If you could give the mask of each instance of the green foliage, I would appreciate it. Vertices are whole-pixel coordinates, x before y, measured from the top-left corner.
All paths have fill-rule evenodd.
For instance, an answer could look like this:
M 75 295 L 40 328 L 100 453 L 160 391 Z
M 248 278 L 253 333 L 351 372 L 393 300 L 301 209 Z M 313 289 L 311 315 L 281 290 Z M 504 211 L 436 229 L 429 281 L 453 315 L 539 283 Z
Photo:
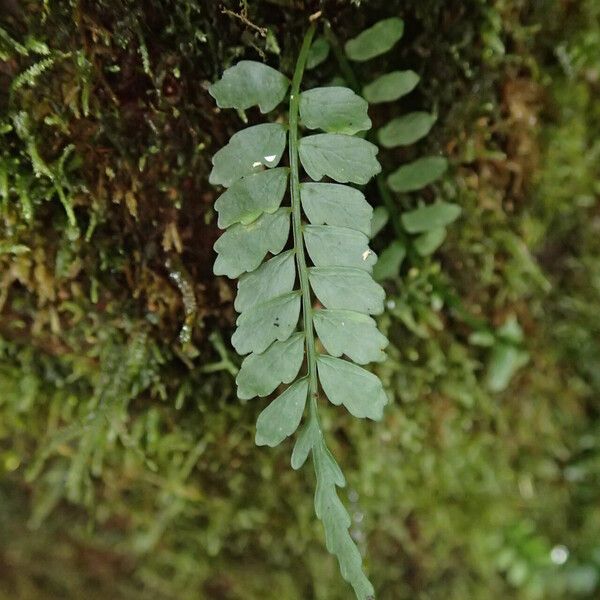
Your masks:
M 379 142 L 383 147 L 388 148 L 411 145 L 428 134 L 436 120 L 434 116 L 422 111 L 420 112 L 413 112 L 394 119 L 378 130 L 378 138 Z
M 353 135 L 360 131 L 371 129 L 371 121 L 368 116 L 367 111 L 368 105 L 366 101 L 351 90 L 343 87 L 326 87 L 324 88 L 317 88 L 303 92 L 300 98 L 299 112 L 302 124 L 309 129 L 321 129 L 328 132 Z
M 245 357 L 236 379 L 239 398 L 243 400 L 258 396 L 262 397 L 270 395 L 281 383 L 290 384 L 296 377 L 304 359 L 304 337 L 302 333 L 294 333 L 286 340 L 273 342 L 264 352 L 259 354 L 253 353 Z
M 238 292 L 234 304 L 235 309 L 241 313 L 255 305 L 289 292 L 293 289 L 295 278 L 294 255 L 293 251 L 286 251 L 271 259 L 252 272 L 242 275 L 238 283 Z
M 326 356 L 318 356 L 317 363 L 320 382 L 329 400 L 336 405 L 344 405 L 353 416 L 360 418 L 381 419 L 387 399 L 379 378 L 370 372 L 347 361 Z M 335 342 L 350 341 L 356 343 L 355 339 L 344 339 L 340 336 Z M 367 329 L 375 327 L 374 321 L 368 321 Z M 334 339 L 329 339 L 331 346 L 339 351 L 339 346 L 334 346 Z M 349 356 L 352 352 L 345 349 L 345 353 Z M 374 333 L 369 335 L 375 337 Z
M 442 157 L 424 157 L 402 165 L 384 179 L 383 173 L 378 179 L 378 188 L 386 207 L 380 209 L 384 216 L 376 232 L 384 228 L 388 222 L 392 224 L 397 237 L 381 251 L 381 263 L 375 267 L 374 276 L 377 281 L 394 280 L 397 276 L 405 257 L 409 240 L 402 229 L 399 212 L 395 200 L 390 192 L 402 193 L 418 191 L 439 179 L 447 169 L 447 160 Z M 347 57 L 352 61 L 362 63 L 389 53 L 404 34 L 404 24 L 401 19 L 394 17 L 380 21 L 345 44 L 344 48 Z M 376 131 L 374 138 L 385 149 L 411 146 L 429 134 L 437 119 L 434 115 L 421 111 L 412 111 L 402 116 L 393 118 Z M 378 75 L 372 82 L 362 86 L 365 98 L 374 105 L 393 102 L 412 92 L 421 79 L 413 70 L 395 71 Z M 437 250 L 447 236 L 444 228 L 433 228 L 412 241 L 417 256 L 429 256 Z M 337 56 L 341 70 L 358 89 L 361 85 L 345 57 L 339 51 Z M 330 30 L 330 37 L 336 38 Z
M 235 318 L 233 284 L 211 273 L 217 228 L 214 193 L 207 183 L 211 157 L 231 132 L 260 121 L 259 108 L 241 112 L 216 110 L 207 85 L 240 57 L 265 61 L 290 76 L 297 42 L 306 25 L 306 5 L 292 0 L 257 3 L 98 0 L 92 3 L 4 3 L 0 25 L 11 39 L 0 43 L 0 244 L 0 598 L 66 598 L 148 600 L 348 599 L 334 560 L 319 541 L 322 524 L 313 517 L 311 473 L 291 473 L 286 443 L 268 452 L 255 446 L 253 423 L 267 400 L 238 401 L 233 384 L 240 362 L 227 341 Z M 368 108 L 375 128 L 407 112 L 424 109 L 439 115 L 435 128 L 415 145 L 378 152 L 385 173 L 359 190 L 375 209 L 371 244 L 380 256 L 372 271 L 375 277 L 390 247 L 398 250 L 399 266 L 384 281 L 387 299 L 365 270 L 319 266 L 308 275 L 334 303 L 360 303 L 390 340 L 386 361 L 372 365 L 390 398 L 382 421 L 372 428 L 325 400 L 319 407 L 329 446 L 349 476 L 343 498 L 351 519 L 350 533 L 367 565 L 380 600 L 592 599 L 598 597 L 599 365 L 597 197 L 599 25 L 598 2 L 505 1 L 371 0 L 322 4 L 337 36 L 344 41 L 389 14 L 406 20 L 405 41 L 371 62 L 349 64 L 360 80 L 356 86 L 336 58 L 339 49 L 324 29 L 331 56 L 305 75 L 305 86 L 346 85 L 357 93 L 381 75 L 410 67 L 421 79 L 409 96 Z M 110 377 L 125 371 L 129 347 L 146 335 L 145 364 L 115 405 L 117 430 L 107 423 L 69 501 L 64 484 L 84 447 L 84 431 L 53 447 L 38 474 L 31 468 L 58 431 L 93 420 L 95 402 Z M 415 250 L 416 235 L 404 231 L 402 214 L 441 201 L 459 205 L 463 211 L 434 255 L 422 257 Z M 447 155 L 453 173 L 425 189 L 391 194 L 393 213 L 384 194 L 388 174 L 420 157 Z M 37 154 L 51 170 L 66 148 L 64 190 L 81 234 L 75 239 L 52 179 L 34 172 L 29 144 L 15 130 L 14 117 L 24 111 Z M 499 344 L 529 355 L 529 362 L 506 378 L 506 391 L 491 393 L 486 385 Z M 48 55 L 58 58 L 53 66 L 9 96 L 12 80 Z M 302 438 L 292 455 L 295 467 L 309 456 L 313 431 L 301 428 Z M 524 335 L 520 343 L 498 334 L 513 315 Z M 340 549 L 346 539 L 343 528 L 327 542 Z M 263 288 L 250 283 L 249 272 L 244 303 Z M 335 483 L 322 496 L 334 502 Z
M 315 294 L 321 303 L 327 308 L 336 309 L 346 309 L 368 314 L 380 314 L 383 310 L 383 302 L 385 295 L 383 289 L 373 281 L 368 272 L 362 268 L 344 267 L 312 267 L 309 271 L 309 278 Z
M 366 364 L 372 362 L 380 362 L 385 359 L 385 355 L 382 351 L 387 345 L 387 339 L 378 331 L 374 320 L 366 314 L 362 314 L 355 311 L 330 309 L 326 310 L 319 309 L 314 312 L 314 325 L 319 339 L 329 354 L 338 358 L 345 354 L 352 360 L 360 364 Z
M 276 167 L 280 161 L 286 146 L 286 130 L 282 124 L 274 123 L 266 123 L 247 128 L 233 135 L 228 144 L 213 156 L 213 168 L 210 175 L 210 184 L 228 187 L 246 175 L 259 172 L 265 167 L 269 168 Z
M 358 231 L 366 235 L 370 235 L 373 210 L 366 200 L 364 195 L 360 190 L 339 184 L 315 183 L 301 183 L 300 192 L 302 207 L 309 222 L 313 225 L 327 225 L 344 227 Z
M 420 79 L 418 75 L 414 71 L 408 70 L 406 71 L 394 71 L 380 76 L 371 83 L 364 86 L 363 90 L 363 94 L 365 98 L 369 103 L 374 104 L 391 102 L 399 99 L 413 91 L 418 84 Z
M 461 211 L 459 206 L 447 202 L 439 201 L 432 205 L 420 207 L 414 210 L 405 212 L 401 217 L 403 225 L 407 232 L 412 233 L 421 233 L 429 231 L 433 229 L 444 227 L 454 222 L 459 216 Z
M 387 52 L 400 40 L 404 32 L 404 22 L 398 18 L 394 17 L 380 21 L 371 27 L 360 33 L 357 37 L 346 42 L 345 47 L 345 51 L 347 55 L 351 60 L 359 62 L 364 62 Z
M 24 86 L 34 86 L 39 77 L 53 66 L 56 60 L 55 57 L 51 56 L 43 59 L 31 66 L 13 80 L 11 86 L 11 91 L 15 92 Z
M 273 214 L 280 206 L 287 187 L 288 169 L 283 167 L 259 172 L 236 181 L 226 192 L 219 197 L 215 203 L 215 209 L 219 214 L 218 223 L 219 227 L 224 229 L 236 223 L 240 223 L 244 225 L 249 225 L 264 213 Z
M 247 271 L 239 283 L 236 307 L 241 312 L 231 343 L 245 358 L 237 378 L 239 398 L 270 395 L 282 383 L 292 383 L 269 404 L 258 416 L 255 439 L 258 445 L 276 446 L 296 431 L 310 401 L 303 432 L 298 436 L 291 464 L 298 469 L 312 453 L 317 481 L 314 510 L 324 524 L 327 549 L 338 557 L 341 573 L 348 580 L 361 600 L 375 593 L 362 571 L 360 554 L 347 531 L 352 522 L 335 489 L 346 484 L 325 443 L 317 408 L 318 382 L 333 405 L 344 405 L 354 417 L 380 419 L 387 399 L 379 377 L 339 357 L 343 355 L 360 364 L 382 360 L 387 341 L 369 315 L 371 302 L 355 291 L 360 300 L 341 310 L 330 307 L 349 302 L 339 288 L 353 284 L 346 274 L 361 270 L 366 286 L 380 303 L 383 292 L 369 276 L 376 258 L 368 246 L 372 210 L 361 192 L 347 186 L 325 183 L 300 183 L 298 158 L 310 178 L 317 181 L 327 176 L 339 182 L 367 183 L 381 169 L 375 157 L 378 147 L 352 135 L 371 126 L 366 102 L 351 90 L 340 86 L 299 91 L 315 27 L 311 26 L 299 55 L 290 97 L 289 136 L 293 249 L 279 256 L 288 237 L 290 209 L 279 208 L 282 198 L 281 183 L 287 183 L 287 170 L 281 168 L 276 187 L 268 185 L 275 178 L 266 171 L 252 172 L 256 167 L 277 167 L 283 151 L 279 138 L 273 145 L 270 130 L 281 125 L 256 125 L 234 135 L 228 145 L 214 156 L 211 182 L 231 186 L 216 203 L 220 222 L 229 227 L 216 244 L 215 273 L 235 277 Z M 275 107 L 280 100 L 280 89 L 260 96 L 249 94 L 245 83 L 234 89 L 239 67 L 234 65 L 210 90 L 219 105 L 245 110 L 252 103 Z M 244 61 L 244 69 L 253 73 L 253 86 L 263 91 L 270 90 L 271 72 Z M 329 132 L 298 138 L 298 116 L 305 127 Z M 318 298 L 324 297 L 324 309 L 314 310 L 309 284 Z M 286 226 L 270 220 L 269 211 L 277 210 Z M 324 269 L 330 269 L 324 283 L 315 283 L 313 271 L 322 277 Z M 318 354 L 314 331 L 324 350 L 332 356 Z M 295 256 L 299 290 L 294 290 L 296 275 L 292 260 Z M 300 313 L 303 324 L 302 332 L 295 333 Z M 307 372 L 297 379 L 304 358 Z M 275 256 L 259 266 L 267 251 Z M 313 266 L 307 268 L 305 247 Z M 302 224 L 301 209 L 310 223 Z
M 303 137 L 299 144 L 299 154 L 302 165 L 311 179 L 319 182 L 325 175 L 340 183 L 349 183 L 366 184 L 381 168 L 376 158 L 378 147 L 363 139 L 339 134 L 328 134 L 324 133 Z
M 247 354 L 251 352 L 259 354 L 265 351 L 275 340 L 284 341 L 295 331 L 300 313 L 300 295 L 297 290 L 276 297 L 259 304 L 254 305 L 240 314 L 236 322 L 237 328 L 232 338 L 232 344 L 239 354 Z
M 417 254 L 424 257 L 433 254 L 440 246 L 446 238 L 446 228 L 441 227 L 431 229 L 417 237 L 414 241 L 414 248 Z
M 388 183 L 391 189 L 396 192 L 410 192 L 417 191 L 434 182 L 446 172 L 448 163 L 446 159 L 442 157 L 433 156 L 420 158 L 410 163 L 401 166 L 388 177 Z
M 491 345 L 492 349 L 488 364 L 486 376 L 486 385 L 491 392 L 501 392 L 506 389 L 517 371 L 523 367 L 529 360 L 529 354 L 523 347 L 524 336 L 521 328 L 513 315 L 498 329 Z
M 238 223 L 229 228 L 225 234 L 221 236 L 215 245 L 215 250 L 218 254 L 214 270 L 216 275 L 226 275 L 230 277 L 238 277 L 243 273 L 256 269 L 268 252 L 276 254 L 282 250 L 287 240 L 290 226 L 290 210 L 284 207 L 279 209 L 273 214 L 265 213 L 253 222 L 246 225 Z
M 381 281 L 387 279 L 392 279 L 397 276 L 403 261 L 406 256 L 406 248 L 403 242 L 399 240 L 394 240 L 391 244 L 386 247 L 380 255 L 378 261 L 374 267 L 373 276 L 376 281 Z
M 309 256 L 316 267 L 329 267 L 333 266 L 352 267 L 365 270 L 370 273 L 376 261 L 376 256 L 368 246 L 368 238 L 362 232 L 343 227 L 306 225 L 304 232 L 304 239 Z
M 295 433 L 301 421 L 305 408 L 308 392 L 308 377 L 302 377 L 293 383 L 267 406 L 260 414 L 257 421 L 255 441 L 258 446 L 267 445 L 273 447 L 277 446 L 287 437 Z
M 234 66 L 228 69 L 220 80 L 211 86 L 210 93 L 215 99 L 219 108 L 235 108 L 242 110 L 258 105 L 262 114 L 273 110 L 284 98 L 290 83 L 286 77 L 276 70 L 263 64 L 252 61 L 241 61 Z

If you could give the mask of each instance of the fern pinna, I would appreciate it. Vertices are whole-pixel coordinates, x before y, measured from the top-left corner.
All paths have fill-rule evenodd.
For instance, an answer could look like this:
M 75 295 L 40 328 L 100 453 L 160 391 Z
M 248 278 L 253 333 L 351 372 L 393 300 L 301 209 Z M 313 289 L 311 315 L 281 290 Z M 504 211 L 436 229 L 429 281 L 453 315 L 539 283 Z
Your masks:
M 382 360 L 387 342 L 371 316 L 383 312 L 384 291 L 370 276 L 377 257 L 368 247 L 372 210 L 360 191 L 343 183 L 365 184 L 381 170 L 375 145 L 354 135 L 371 127 L 366 101 L 345 87 L 321 87 L 301 92 L 301 82 L 314 31 L 312 24 L 303 41 L 291 85 L 287 125 L 279 121 L 250 126 L 233 135 L 228 144 L 214 155 L 210 183 L 228 188 L 215 203 L 220 228 L 227 229 L 214 245 L 218 255 L 214 267 L 215 274 L 239 279 L 235 308 L 240 313 L 232 342 L 239 355 L 246 355 L 236 380 L 240 399 L 271 396 L 283 383 L 288 387 L 267 405 L 257 419 L 256 444 L 276 446 L 303 425 L 296 438 L 291 459 L 292 468 L 299 469 L 311 455 L 316 475 L 315 512 L 324 525 L 327 549 L 337 556 L 342 575 L 352 585 L 359 600 L 375 597 L 373 588 L 362 569 L 362 558 L 348 531 L 352 522 L 335 489 L 345 485 L 345 478 L 326 444 L 318 410 L 321 389 L 333 405 L 343 405 L 354 417 L 380 419 L 387 400 L 380 379 L 359 365 Z M 290 83 L 283 74 L 258 62 L 242 61 L 225 71 L 221 79 L 209 89 L 219 107 L 244 110 L 257 105 L 263 114 L 272 111 L 285 99 Z M 280 166 L 288 136 L 289 167 Z M 300 128 L 324 131 L 301 137 Z M 290 205 L 282 205 L 290 180 Z M 291 223 L 292 245 L 286 251 Z M 309 181 L 301 182 L 301 166 Z M 337 183 L 319 183 L 325 176 Z

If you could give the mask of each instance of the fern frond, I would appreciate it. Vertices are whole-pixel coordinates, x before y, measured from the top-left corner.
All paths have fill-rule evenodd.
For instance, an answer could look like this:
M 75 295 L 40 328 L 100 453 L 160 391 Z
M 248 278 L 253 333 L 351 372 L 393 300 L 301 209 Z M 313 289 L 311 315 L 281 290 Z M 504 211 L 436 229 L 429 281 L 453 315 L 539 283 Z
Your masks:
M 23 56 L 27 56 L 28 52 L 27 48 L 12 38 L 6 30 L 0 27 L 0 60 L 5 61 L 7 60 L 16 54 Z
M 460 208 L 452 204 L 453 219 L 438 227 L 437 205 L 433 205 L 428 215 L 432 219 L 416 239 L 409 236 L 412 232 L 404 227 L 404 215 L 400 215 L 393 193 L 414 192 L 434 183 L 446 172 L 448 164 L 444 156 L 428 156 L 403 164 L 390 173 L 377 175 L 377 187 L 385 206 L 382 210 L 385 216 L 384 220 L 393 226 L 395 238 L 383 251 L 374 272 L 375 280 L 393 279 L 398 275 L 402 262 L 409 251 L 418 257 L 432 254 L 446 238 L 446 226 L 459 216 Z M 372 77 L 372 70 L 369 63 L 372 59 L 389 52 L 402 37 L 404 32 L 404 22 L 400 19 L 393 17 L 378 22 L 344 44 L 344 51 L 329 25 L 326 30 L 329 38 L 337 51 L 335 55 L 341 70 L 356 89 L 362 89 L 362 94 L 370 103 L 377 104 L 394 102 L 413 91 L 419 82 L 419 76 L 411 70 L 389 72 L 377 75 L 373 80 L 362 85 L 349 62 L 368 67 L 362 71 L 368 78 Z M 385 148 L 412 145 L 427 135 L 436 121 L 436 116 L 422 111 L 415 111 L 393 119 L 379 128 L 371 138 Z
M 365 184 L 381 170 L 375 145 L 354 135 L 371 127 L 366 101 L 346 87 L 330 87 L 301 91 L 301 83 L 314 31 L 314 24 L 305 36 L 291 85 L 287 128 L 278 122 L 258 125 L 241 130 L 214 156 L 210 182 L 228 188 L 215 204 L 220 226 L 227 229 L 216 243 L 215 273 L 239 279 L 235 309 L 241 313 L 231 342 L 239 354 L 246 355 L 236 379 L 240 399 L 271 395 L 283 384 L 288 386 L 259 413 L 255 438 L 258 445 L 277 446 L 303 424 L 292 453 L 291 466 L 297 470 L 311 456 L 316 474 L 315 512 L 323 524 L 327 549 L 337 557 L 342 576 L 351 584 L 359 600 L 373 598 L 374 589 L 362 570 L 362 558 L 349 533 L 351 520 L 336 491 L 346 482 L 328 447 L 319 416 L 319 402 L 323 396 L 360 418 L 380 419 L 387 399 L 379 378 L 359 365 L 382 360 L 387 341 L 369 315 L 383 312 L 384 290 L 370 277 L 377 257 L 368 246 L 372 209 L 360 191 L 343 183 Z M 244 110 L 258 105 L 262 113 L 270 112 L 284 99 L 290 83 L 284 75 L 260 63 L 244 61 L 227 70 L 209 90 L 220 107 Z M 278 167 L 287 145 L 290 168 Z M 301 136 L 301 127 L 325 132 Z M 283 205 L 289 178 L 290 205 Z M 292 240 L 289 250 L 285 250 L 292 225 Z M 326 176 L 337 183 L 317 183 Z M 301 171 L 312 181 L 301 182 Z M 315 296 L 323 307 L 315 307 Z
M 40 76 L 51 68 L 56 63 L 56 56 L 50 56 L 33 64 L 12 80 L 10 87 L 11 93 L 15 92 L 26 85 L 34 87 L 37 80 Z

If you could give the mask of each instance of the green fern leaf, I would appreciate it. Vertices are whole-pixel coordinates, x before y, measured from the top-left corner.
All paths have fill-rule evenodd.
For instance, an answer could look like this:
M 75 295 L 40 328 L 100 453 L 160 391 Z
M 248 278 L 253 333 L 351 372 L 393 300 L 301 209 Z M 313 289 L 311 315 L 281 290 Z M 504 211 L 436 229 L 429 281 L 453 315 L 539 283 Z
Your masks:
M 241 314 L 237 321 L 237 329 L 232 337 L 232 343 L 237 352 L 243 355 L 251 352 L 262 353 L 276 340 L 283 341 L 289 338 L 296 328 L 300 311 L 300 297 L 298 291 L 275 298 L 264 303 L 260 304 Z
M 299 331 L 283 342 L 279 341 L 274 342 L 266 351 L 260 354 L 251 354 L 245 358 L 236 378 L 238 397 L 242 399 L 248 399 L 258 396 L 262 397 L 270 395 L 281 383 L 290 384 L 297 376 L 304 358 L 304 335 Z
M 301 197 L 302 207 L 310 223 L 314 225 L 321 225 L 326 224 L 354 229 L 366 235 L 370 235 L 373 210 L 366 200 L 362 192 L 354 188 L 338 184 L 318 183 L 302 183 L 301 188 Z
M 447 169 L 447 160 L 442 157 L 425 157 L 400 167 L 385 178 L 379 177 L 377 183 L 382 198 L 386 206 L 384 214 L 377 214 L 372 224 L 370 238 L 383 228 L 388 220 L 393 224 L 397 238 L 383 252 L 373 271 L 374 280 L 381 281 L 396 277 L 407 252 L 405 234 L 401 227 L 401 219 L 397 206 L 388 190 L 399 193 L 414 192 L 436 181 Z M 401 19 L 391 18 L 379 22 L 345 44 L 345 55 L 352 61 L 363 62 L 389 51 L 402 36 L 404 27 Z M 428 134 L 437 118 L 427 112 L 415 111 L 393 119 L 379 129 L 376 136 L 379 144 L 385 148 L 394 148 L 413 144 Z M 408 70 L 385 73 L 362 87 L 363 94 L 368 102 L 375 104 L 395 101 L 409 93 L 416 87 L 420 78 L 415 72 Z M 430 230 L 424 231 L 411 241 L 418 256 L 429 256 L 444 242 L 446 234 L 445 224 L 439 225 L 432 218 Z M 360 84 L 348 62 L 337 53 L 337 57 L 344 76 L 358 88 Z M 328 33 L 335 48 L 339 45 L 330 27 Z
M 415 249 L 420 256 L 428 256 L 434 253 L 441 245 L 445 239 L 447 234 L 447 231 L 445 227 L 438 227 L 425 232 L 415 239 L 414 244 Z
M 342 576 L 352 584 L 357 598 L 369 600 L 374 597 L 373 587 L 362 571 L 361 566 L 362 559 L 348 531 L 352 521 L 337 494 L 336 487 L 345 487 L 345 481 L 339 467 L 322 440 L 315 436 L 314 432 L 310 432 L 314 441 L 312 449 L 317 483 L 314 502 L 316 515 L 323 521 L 325 532 L 327 549 L 337 556 Z M 298 456 L 297 461 L 301 460 L 302 456 Z
M 389 221 L 390 215 L 388 209 L 384 206 L 377 206 L 373 211 L 373 215 L 371 221 L 371 228 L 369 236 L 372 239 L 386 226 Z
M 282 74 L 276 70 L 261 63 L 250 61 L 241 61 L 234 66 L 226 70 L 221 79 L 210 87 L 209 92 L 215 99 L 219 108 L 235 108 L 241 111 L 257 105 L 262 113 L 270 112 L 283 100 L 289 86 L 289 80 Z
M 366 100 L 372 104 L 382 103 L 395 101 L 411 92 L 416 87 L 420 80 L 419 76 L 414 71 L 409 70 L 405 71 L 396 71 L 384 74 L 363 88 L 363 94 Z
M 391 244 L 382 251 L 374 268 L 373 273 L 373 278 L 377 281 L 381 281 L 394 278 L 398 275 L 400 268 L 406 256 L 406 246 L 399 240 L 394 240 Z
M 401 217 L 404 228 L 410 233 L 421 233 L 444 227 L 455 221 L 459 216 L 461 212 L 461 208 L 455 204 L 442 201 L 439 201 L 431 205 L 420 207 L 414 210 L 406 212 Z
M 314 265 L 318 267 L 343 266 L 358 268 L 371 272 L 377 258 L 375 254 L 368 246 L 368 237 L 364 234 L 348 228 L 342 227 L 307 225 L 304 232 L 305 243 L 309 255 Z
M 319 129 L 332 133 L 339 133 L 353 135 L 358 132 L 370 129 L 371 121 L 367 114 L 368 104 L 365 100 L 346 87 L 323 87 L 309 90 L 301 94 L 299 107 L 301 119 L 305 127 L 312 130 Z
M 284 196 L 287 186 L 288 168 L 282 167 L 259 172 L 236 181 L 215 203 L 215 208 L 219 215 L 218 226 L 224 229 L 235 223 L 249 224 L 255 220 L 264 213 L 273 213 L 278 209 Z
M 344 405 L 350 413 L 359 418 L 369 418 L 377 421 L 382 417 L 383 408 L 387 401 L 381 382 L 374 374 L 345 360 L 328 356 L 319 356 L 317 363 L 320 380 L 325 393 L 331 402 L 336 405 Z
M 330 45 L 324 37 L 318 37 L 312 44 L 310 48 L 306 64 L 306 69 L 313 69 L 325 61 L 329 55 L 330 49 Z
M 379 143 L 386 148 L 411 145 L 428 134 L 436 120 L 436 117 L 428 113 L 419 111 L 410 113 L 398 118 L 394 119 L 378 130 L 378 136 Z
M 377 315 L 382 313 L 385 293 L 381 286 L 375 283 L 368 272 L 362 269 L 350 267 L 311 267 L 309 271 L 309 279 L 311 287 L 319 301 L 327 308 L 336 308 L 352 310 L 366 314 Z
M 278 397 L 274 400 L 262 411 L 257 420 L 256 434 L 255 439 L 257 445 L 267 445 L 273 447 L 295 432 L 299 425 L 304 411 L 308 393 L 308 378 L 304 377 L 291 385 Z
M 385 293 L 370 275 L 377 258 L 368 245 L 373 211 L 361 191 L 341 183 L 365 184 L 382 169 L 376 158 L 377 146 L 353 135 L 370 127 L 366 101 L 347 88 L 331 87 L 300 92 L 300 86 L 314 29 L 313 25 L 303 42 L 290 93 L 289 124 L 267 123 L 240 130 L 214 157 L 210 181 L 228 188 L 216 202 L 219 226 L 227 230 L 216 243 L 215 274 L 240 277 L 234 308 L 240 313 L 231 342 L 239 354 L 246 355 L 236 379 L 239 398 L 265 397 L 280 391 L 258 416 L 255 443 L 274 447 L 296 432 L 304 418 L 292 455 L 292 468 L 298 469 L 312 456 L 316 477 L 315 509 L 324 526 L 327 549 L 336 555 L 344 578 L 352 585 L 359 600 L 371 599 L 374 589 L 362 571 L 362 558 L 349 533 L 350 519 L 335 490 L 345 485 L 344 477 L 326 444 L 318 413 L 319 384 L 333 405 L 344 405 L 353 416 L 380 419 L 387 400 L 378 376 L 357 365 L 383 360 L 387 341 L 369 315 L 382 313 Z M 222 79 L 210 88 L 219 105 L 242 109 L 258 103 L 263 113 L 276 106 L 285 93 L 283 78 L 245 62 L 226 71 Z M 279 167 L 289 130 L 289 168 Z M 306 129 L 319 129 L 325 132 L 300 138 L 300 120 Z M 300 162 L 311 181 L 300 184 Z M 317 354 L 316 336 L 327 354 Z M 288 178 L 290 183 L 290 207 L 285 200 Z M 315 183 L 326 176 L 339 183 Z M 293 235 L 289 238 L 290 211 Z M 314 307 L 317 298 L 325 308 Z
M 26 85 L 33 86 L 35 85 L 38 78 L 55 64 L 56 60 L 55 56 L 49 56 L 49 57 L 42 59 L 28 68 L 16 77 L 11 83 L 10 88 L 13 93 Z
M 296 276 L 294 257 L 293 251 L 286 251 L 265 262 L 255 271 L 242 275 L 238 283 L 238 291 L 234 305 L 235 309 L 240 313 L 245 311 L 252 307 L 284 294 L 292 291 Z
M 218 255 L 214 268 L 215 275 L 226 275 L 231 278 L 239 277 L 242 273 L 252 271 L 258 267 L 268 252 L 278 254 L 284 247 L 289 234 L 290 218 L 289 208 L 281 208 L 273 214 L 265 214 L 255 221 L 247 225 L 238 223 L 229 228 L 216 242 L 214 248 Z
M 299 154 L 302 165 L 309 177 L 315 181 L 319 181 L 326 175 L 339 183 L 350 183 L 365 184 L 375 175 L 381 171 L 381 167 L 376 158 L 378 151 L 377 146 L 363 139 L 345 135 L 325 133 L 313 135 L 302 138 L 299 145 Z
M 213 167 L 209 179 L 210 183 L 228 187 L 246 175 L 262 171 L 265 167 L 272 168 L 278 165 L 285 149 L 286 143 L 286 131 L 284 125 L 273 123 L 269 123 L 249 127 L 233 135 L 228 144 L 213 156 Z
M 432 156 L 418 159 L 410 163 L 401 166 L 388 177 L 387 181 L 391 189 L 396 192 L 408 192 L 418 190 L 434 182 L 446 172 L 447 168 L 447 160 L 443 157 Z
M 387 52 L 401 39 L 404 32 L 404 24 L 401 19 L 394 17 L 380 21 L 371 27 L 363 31 L 356 37 L 348 41 L 345 45 L 345 50 L 346 54 L 352 61 L 363 62 Z
M 28 56 L 28 49 L 24 46 L 12 38 L 4 28 L 0 27 L 0 60 L 6 61 L 15 54 L 19 54 L 23 56 Z
M 345 354 L 352 360 L 359 364 L 366 364 L 372 362 L 380 362 L 386 359 L 383 350 L 388 346 L 388 340 L 379 331 L 375 322 L 370 316 L 349 310 L 339 309 L 322 309 L 314 312 L 314 322 L 316 331 L 319 338 L 326 350 L 331 356 L 340 357 Z

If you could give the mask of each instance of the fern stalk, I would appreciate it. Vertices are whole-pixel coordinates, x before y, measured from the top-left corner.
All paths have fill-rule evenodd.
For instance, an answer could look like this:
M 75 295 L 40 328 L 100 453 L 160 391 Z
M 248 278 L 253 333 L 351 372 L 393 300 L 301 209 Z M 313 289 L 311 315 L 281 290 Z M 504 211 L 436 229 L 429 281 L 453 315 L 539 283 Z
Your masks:
M 329 43 L 339 67 L 342 75 L 351 89 L 353 89 L 356 93 L 360 93 L 361 87 L 357 78 L 344 53 L 342 45 L 334 31 L 329 20 L 325 20 L 324 25 L 324 29 L 325 37 Z
M 304 245 L 302 227 L 298 152 L 299 135 L 298 128 L 298 120 L 300 93 L 300 85 L 302 80 L 309 51 L 315 31 L 314 22 L 305 34 L 294 72 L 291 90 L 289 108 L 289 154 L 293 240 L 300 285 L 302 302 L 303 325 L 305 336 L 305 344 L 309 382 L 309 419 L 316 424 L 321 432 L 317 408 L 318 388 L 315 340 L 313 324 L 312 303 Z
M 326 445 L 318 413 L 318 388 L 317 355 L 313 322 L 313 309 L 304 244 L 299 172 L 299 140 L 298 121 L 300 97 L 300 87 L 315 29 L 314 22 L 306 32 L 298 57 L 291 86 L 288 122 L 289 128 L 289 151 L 293 241 L 301 293 L 303 324 L 305 339 L 305 348 L 309 385 L 309 413 L 305 431 L 315 431 L 311 453 L 316 479 L 315 508 L 324 525 L 327 548 L 337 556 L 343 576 L 352 586 L 359 600 L 370 600 L 374 599 L 372 586 L 362 571 L 362 558 L 346 529 L 350 524 L 350 519 L 336 493 L 336 487 L 345 485 L 344 477 Z M 341 537 L 334 529 L 338 527 L 346 530 Z M 330 470 L 332 465 L 335 473 L 332 478 Z

